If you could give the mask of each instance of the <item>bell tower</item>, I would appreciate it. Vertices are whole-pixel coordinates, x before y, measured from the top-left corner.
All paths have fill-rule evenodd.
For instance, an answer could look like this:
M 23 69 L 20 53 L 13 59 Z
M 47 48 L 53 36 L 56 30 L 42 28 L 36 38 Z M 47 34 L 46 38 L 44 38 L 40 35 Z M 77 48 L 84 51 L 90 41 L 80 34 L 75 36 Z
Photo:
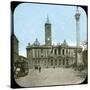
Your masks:
M 48 15 L 47 18 L 45 25 L 45 45 L 50 46 L 52 44 L 51 31 L 51 26 Z

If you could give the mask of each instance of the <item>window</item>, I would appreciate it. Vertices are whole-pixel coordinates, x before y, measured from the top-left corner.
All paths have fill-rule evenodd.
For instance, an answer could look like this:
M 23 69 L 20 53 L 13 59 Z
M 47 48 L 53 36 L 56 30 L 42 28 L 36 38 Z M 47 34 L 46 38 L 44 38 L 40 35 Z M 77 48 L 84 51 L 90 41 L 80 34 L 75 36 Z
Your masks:
M 37 58 L 35 61 L 35 64 L 37 64 Z
M 38 51 L 38 57 L 40 57 L 39 54 L 39 48 Z
M 66 54 L 68 54 L 68 50 L 66 48 Z
M 53 60 L 51 60 L 51 65 L 53 65 Z
M 60 49 L 59 47 L 58 52 L 58 54 L 61 54 Z
M 57 65 L 57 60 L 55 60 L 55 65 Z
M 44 62 L 46 65 L 46 60 Z
M 57 50 L 55 48 L 55 56 L 57 54 Z
M 40 63 L 40 60 L 38 60 L 38 63 Z
M 37 49 L 34 49 L 35 59 L 37 56 Z
M 66 63 L 68 66 L 69 61 L 68 63 L 68 59 L 66 59 Z
M 47 51 L 47 56 L 48 54 L 48 49 Z
M 63 48 L 62 53 L 64 56 L 64 50 Z
M 41 58 L 43 58 L 43 55 L 41 55 Z
M 65 63 L 65 59 L 63 59 L 63 66 Z
M 69 56 L 71 54 L 71 50 L 69 50 Z
M 41 49 L 41 53 L 43 53 L 43 49 Z
M 59 60 L 59 65 L 61 65 L 61 60 Z
M 49 60 L 48 58 L 48 62 L 49 64 Z

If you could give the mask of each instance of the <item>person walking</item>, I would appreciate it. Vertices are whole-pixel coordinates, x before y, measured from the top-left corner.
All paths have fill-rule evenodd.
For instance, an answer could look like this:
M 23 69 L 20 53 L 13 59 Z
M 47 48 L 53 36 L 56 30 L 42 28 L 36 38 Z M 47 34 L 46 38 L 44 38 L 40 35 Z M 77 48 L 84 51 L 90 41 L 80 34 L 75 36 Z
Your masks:
M 39 72 L 41 72 L 41 67 L 39 67 Z

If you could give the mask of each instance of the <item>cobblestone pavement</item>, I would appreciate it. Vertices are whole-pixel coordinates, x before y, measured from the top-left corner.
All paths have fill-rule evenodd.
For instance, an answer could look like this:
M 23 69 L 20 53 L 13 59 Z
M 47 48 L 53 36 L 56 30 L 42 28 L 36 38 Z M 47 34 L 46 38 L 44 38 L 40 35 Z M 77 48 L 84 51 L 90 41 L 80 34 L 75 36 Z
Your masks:
M 86 79 L 83 77 L 78 76 L 82 74 L 82 73 L 78 71 L 75 71 L 71 68 L 58 68 L 52 69 L 54 68 L 49 68 L 47 69 L 42 69 L 40 73 L 38 70 L 32 70 L 34 69 L 29 70 L 29 74 L 28 75 L 24 77 L 20 77 L 19 79 L 16 79 L 17 84 L 20 84 L 18 85 L 26 87 L 37 86 L 41 86 L 54 85 L 58 85 L 73 84 L 78 84 L 84 81 Z

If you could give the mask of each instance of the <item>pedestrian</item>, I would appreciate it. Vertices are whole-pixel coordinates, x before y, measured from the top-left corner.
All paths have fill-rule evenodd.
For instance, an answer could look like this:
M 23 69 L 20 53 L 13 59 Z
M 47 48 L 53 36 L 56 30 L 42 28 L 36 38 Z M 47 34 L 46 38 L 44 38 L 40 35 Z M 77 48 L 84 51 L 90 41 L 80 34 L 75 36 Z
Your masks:
M 41 67 L 39 67 L 39 72 L 41 72 Z
M 40 68 L 40 73 L 41 71 L 41 66 Z

